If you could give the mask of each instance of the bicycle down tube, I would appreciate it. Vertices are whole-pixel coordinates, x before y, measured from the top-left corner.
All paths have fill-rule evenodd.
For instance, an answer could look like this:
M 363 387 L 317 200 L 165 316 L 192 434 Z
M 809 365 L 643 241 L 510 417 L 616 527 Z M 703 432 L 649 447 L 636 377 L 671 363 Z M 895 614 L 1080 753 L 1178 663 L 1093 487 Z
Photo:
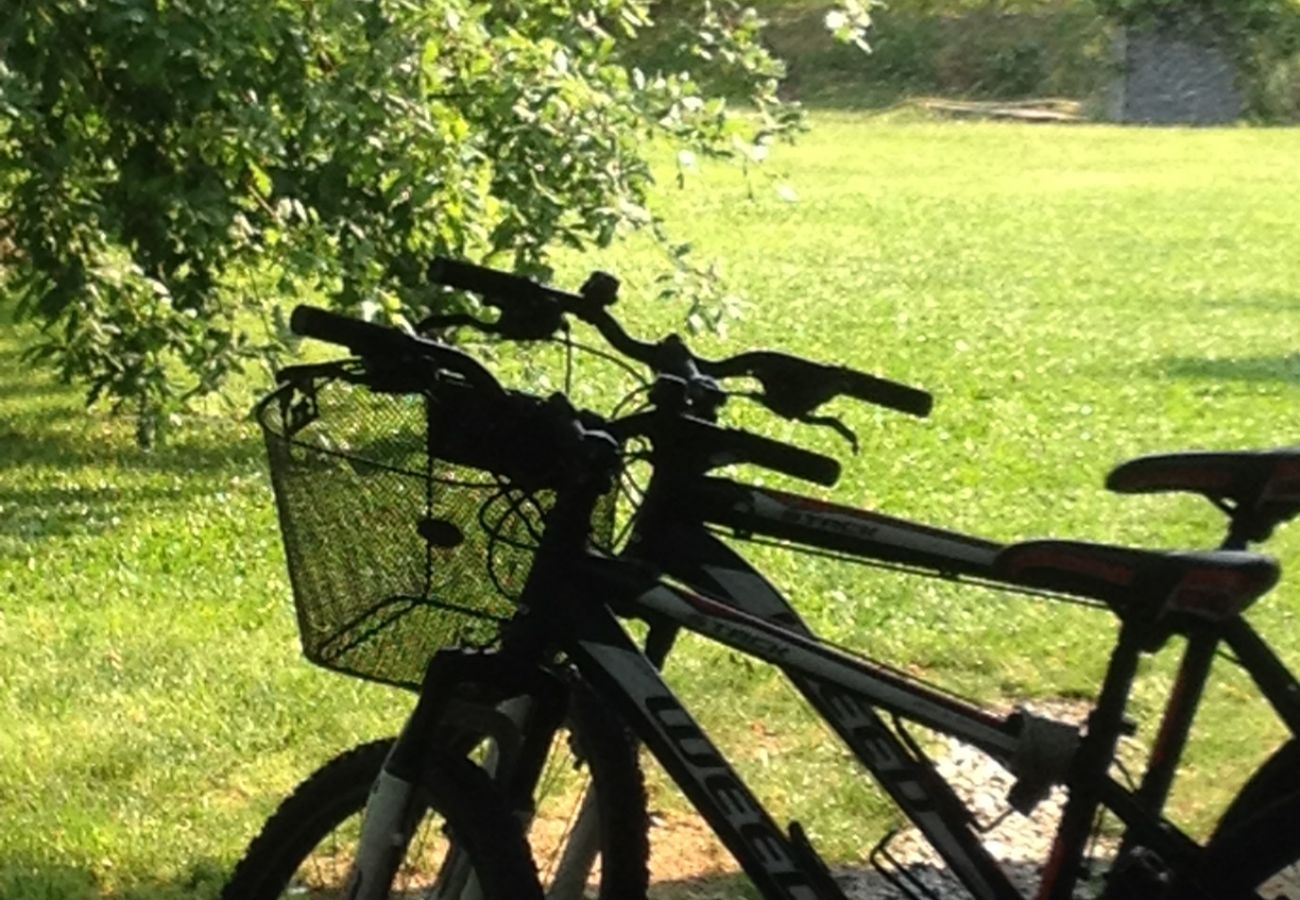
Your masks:
M 658 584 L 644 588 L 636 599 L 614 604 L 619 615 L 670 621 L 778 666 L 898 804 L 976 897 L 1007 898 L 1020 896 L 979 841 L 968 809 L 916 750 L 884 724 L 875 706 L 957 737 L 989 753 L 1015 773 L 1017 758 L 1029 754 L 1053 776 L 1040 787 L 1063 782 L 1081 741 L 1079 728 L 1022 712 L 1003 719 L 893 671 L 815 641 L 788 602 L 741 557 L 698 522 L 685 523 L 679 509 L 646 502 L 627 555 L 665 565 L 666 575 L 708 592 L 712 598 Z M 658 757 L 681 755 L 681 740 L 714 767 L 726 765 L 666 687 L 617 627 L 602 626 L 597 637 L 575 638 L 587 663 L 588 677 L 630 700 L 628 713 Z M 1088 798 L 1079 798 L 1074 820 L 1089 823 L 1099 801 L 1114 811 L 1146 845 L 1174 860 L 1197 852 L 1197 845 L 1158 817 L 1162 801 L 1153 805 L 1110 780 L 1107 773 L 1141 641 L 1133 641 L 1113 658 L 1097 713 L 1111 723 L 1093 742 Z M 963 565 L 970 574 L 987 575 L 983 560 L 992 556 L 998 545 L 889 518 L 779 495 L 799 503 L 799 525 L 815 529 L 820 514 L 839 524 L 847 515 L 882 527 L 858 537 L 838 526 L 821 529 L 843 549 L 853 546 L 875 559 L 887 555 L 878 542 L 884 534 L 902 545 L 895 555 L 948 573 Z M 733 823 L 707 809 L 716 800 L 687 758 L 674 764 L 663 761 L 720 834 L 726 836 Z M 1062 838 L 1063 863 L 1078 867 L 1088 829 L 1074 828 Z M 752 517 L 743 520 L 746 531 L 770 533 L 771 526 Z M 743 863 L 746 843 L 734 834 L 726 843 Z M 712 488 L 733 496 L 741 486 L 711 478 Z M 736 790 L 734 772 L 719 769 L 728 794 Z M 1061 880 L 1062 892 L 1043 896 L 1068 896 L 1070 878 Z M 759 884 L 758 866 L 744 866 Z M 770 496 L 766 489 L 744 489 Z M 772 840 L 767 822 L 764 841 Z
M 883 722 L 872 704 L 829 677 L 812 676 L 787 663 L 790 654 L 777 651 L 769 660 L 783 669 L 798 691 L 917 825 L 947 862 L 969 882 L 990 886 L 977 896 L 1008 896 L 993 889 L 996 867 L 966 826 L 970 814 L 945 782 L 936 778 Z M 634 554 L 665 562 L 666 574 L 726 600 L 731 607 L 810 639 L 812 635 L 788 601 L 740 556 L 702 526 L 655 527 L 653 518 L 639 523 Z M 1016 751 L 1010 724 L 941 693 L 912 694 L 911 687 L 890 670 L 853 660 L 848 664 L 858 666 L 857 680 L 890 695 L 910 718 L 927 719 L 1006 761 Z M 637 602 L 678 623 L 737 646 L 745 641 L 743 629 L 729 623 L 727 606 L 699 598 L 706 609 L 687 609 L 670 590 L 654 589 Z M 851 657 L 831 651 L 819 664 L 827 669 Z M 746 643 L 738 647 L 762 657 L 762 650 Z M 757 640 L 775 650 L 772 639 L 764 635 Z

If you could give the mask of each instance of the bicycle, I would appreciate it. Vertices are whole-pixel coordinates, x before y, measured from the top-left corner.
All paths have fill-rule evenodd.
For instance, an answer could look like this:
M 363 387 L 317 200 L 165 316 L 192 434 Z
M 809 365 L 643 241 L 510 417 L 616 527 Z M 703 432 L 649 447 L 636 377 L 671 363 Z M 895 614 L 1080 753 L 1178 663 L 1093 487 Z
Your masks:
M 1035 553 L 1057 553 L 1064 562 L 1093 562 L 1098 554 L 1130 564 L 1143 558 L 1122 548 L 1099 548 L 1059 542 L 1005 548 L 867 512 L 775 492 L 698 478 L 692 473 L 674 477 L 671 454 L 655 459 L 655 476 L 664 487 L 661 495 L 652 481 L 632 544 L 638 556 L 662 564 L 673 577 L 789 627 L 802 627 L 790 606 L 737 556 L 703 529 L 704 524 L 720 525 L 747 536 L 762 535 L 860 557 L 924 567 L 944 576 L 980 580 L 1007 580 L 997 565 L 1020 566 Z M 678 342 L 653 347 L 630 340 L 603 310 L 584 298 L 534 286 L 510 276 L 456 263 L 440 262 L 433 276 L 504 302 L 522 296 L 531 305 L 547 299 L 553 307 L 593 322 L 615 348 L 644 363 L 685 373 L 733 374 L 739 370 L 785 390 L 773 412 L 808 420 L 812 408 L 847 383 L 855 395 L 916 414 L 927 411 L 926 399 L 900 386 L 808 365 L 810 378 L 790 377 L 794 362 L 778 356 L 749 354 L 719 364 L 696 359 Z M 1269 537 L 1273 529 L 1300 512 L 1300 449 L 1264 452 L 1175 454 L 1137 459 L 1118 468 L 1107 477 L 1107 488 L 1127 493 L 1180 490 L 1202 494 L 1229 516 L 1221 550 L 1242 550 Z M 1164 804 L 1218 644 L 1212 630 L 1190 636 L 1151 760 L 1136 797 L 1158 814 Z M 1231 617 L 1225 637 L 1294 735 L 1297 726 L 1294 678 L 1242 619 Z M 1262 798 L 1288 796 L 1300 788 L 1300 743 L 1293 739 L 1282 746 L 1247 783 L 1214 832 L 1221 841 Z M 1098 587 L 1055 573 L 1037 585 L 1073 592 Z M 1042 786 L 1022 780 L 1014 804 L 1027 809 L 1042 792 Z M 795 682 L 823 716 L 835 724 L 834 710 L 818 704 L 815 687 Z M 790 385 L 818 380 L 823 388 L 800 399 Z M 1120 867 L 1135 847 L 1130 840 L 1121 851 Z M 853 746 L 849 728 L 841 724 L 835 728 Z M 774 370 L 762 375 L 762 362 Z M 853 535 L 846 522 L 861 530 Z
M 279 388 L 260 403 L 256 414 L 264 427 L 306 656 L 332 669 L 381 682 L 418 689 L 429 654 L 443 644 L 489 643 L 511 603 L 482 586 L 489 580 L 505 595 L 521 555 L 512 552 L 510 492 L 517 481 L 534 492 L 558 474 L 533 458 L 510 462 L 512 439 L 534 449 L 570 446 L 577 423 L 536 398 L 506 391 L 471 356 L 425 341 L 426 359 L 348 361 L 286 368 Z M 303 782 L 272 816 L 250 846 L 222 893 L 227 898 L 273 897 L 311 891 L 313 896 L 351 896 L 357 882 L 386 885 L 397 876 L 440 897 L 500 897 L 501 876 L 479 885 L 472 866 L 481 844 L 458 853 L 456 821 L 436 860 L 393 851 L 388 835 L 398 835 L 396 850 L 411 844 L 414 819 L 426 797 L 457 794 L 467 753 L 490 771 L 528 760 L 537 781 L 543 760 L 519 739 L 516 720 L 457 686 L 463 698 L 449 702 L 438 720 L 441 741 L 422 744 L 403 756 L 394 740 L 373 741 L 343 753 Z M 569 714 L 580 753 L 602 783 L 636 795 L 629 805 L 644 808 L 640 770 L 631 764 L 634 751 L 622 730 L 592 709 L 580 687 L 570 688 L 559 669 L 547 690 L 532 682 L 536 702 L 511 710 L 519 722 L 544 718 L 551 732 Z M 563 891 L 582 889 L 596 854 L 543 873 Z M 392 813 L 384 837 L 363 848 L 359 813 L 369 804 Z M 455 600 L 432 613 L 421 603 L 436 554 L 440 594 Z M 603 830 L 628 848 L 645 844 L 644 826 L 632 818 L 623 829 Z M 429 551 L 414 571 L 389 552 L 413 539 Z M 418 773 L 395 788 L 400 796 L 391 800 L 385 763 Z M 490 557 L 486 574 L 480 566 L 485 541 L 505 544 L 508 553 Z M 493 816 L 495 829 L 518 831 L 518 819 Z M 607 823 L 621 798 L 607 787 Z M 358 526 L 367 529 L 372 543 L 351 539 Z M 518 426 L 507 440 L 498 440 L 501 424 Z M 426 451 L 435 437 L 444 445 L 439 458 Z M 626 883 L 616 864 L 608 868 L 611 880 Z M 514 855 L 517 841 L 507 842 L 500 856 Z M 475 766 L 477 791 L 487 776 Z M 344 419 L 337 430 L 315 426 Z M 501 516 L 485 524 L 483 513 Z
M 991 861 L 972 845 L 967 821 L 938 784 L 924 757 L 895 720 L 895 734 L 863 700 L 878 700 L 894 712 L 960 735 L 1005 761 L 1020 774 L 1017 803 L 1028 805 L 1054 781 L 1075 783 L 1058 844 L 1061 871 L 1068 870 L 1078 837 L 1086 838 L 1096 800 L 1117 808 L 1143 848 L 1158 854 L 1180 873 L 1222 852 L 1194 850 L 1184 838 L 1170 836 L 1148 808 L 1152 797 L 1127 793 L 1104 776 L 1122 720 L 1122 704 L 1137 656 L 1181 628 L 1198 634 L 1234 622 L 1235 611 L 1270 586 L 1276 570 L 1263 558 L 1199 553 L 1178 557 L 1065 543 L 1004 547 L 840 507 L 811 508 L 799 498 L 690 474 L 695 483 L 712 491 L 692 494 L 691 514 L 676 519 L 719 520 L 722 525 L 813 542 L 820 538 L 832 549 L 871 556 L 1030 587 L 1057 587 L 1068 562 L 1104 563 L 1132 575 L 1239 579 L 1238 588 L 1219 593 L 1237 605 L 1213 615 L 1184 588 L 1171 607 L 1144 607 L 1131 595 L 1121 636 L 1091 728 L 1082 737 L 1077 729 L 1022 713 L 999 719 L 867 662 L 850 660 L 790 627 L 777 626 L 714 600 L 661 584 L 643 573 L 628 585 L 628 562 L 577 556 L 571 539 L 578 534 L 583 502 L 550 523 L 523 598 L 526 608 L 545 596 L 564 598 L 565 567 L 615 589 L 621 614 L 636 611 L 705 633 L 793 672 L 860 756 L 882 754 L 885 785 L 937 842 L 952 867 L 987 896 L 1011 896 Z M 597 688 L 623 700 L 628 717 L 724 838 L 766 896 L 839 896 L 797 828 L 784 840 L 691 722 L 610 619 L 553 598 L 574 634 L 552 633 Z M 741 453 L 776 468 L 825 481 L 834 461 L 694 423 L 685 429 L 705 456 L 714 451 Z M 717 766 L 732 813 L 740 807 L 759 824 L 759 844 L 750 843 L 711 796 L 689 760 L 702 754 Z M 630 702 L 619 676 L 611 674 L 612 659 L 621 660 L 624 681 L 635 680 L 656 710 Z M 1117 584 L 1081 583 L 1076 576 L 1063 589 L 1117 599 Z M 564 566 L 542 563 L 564 539 L 552 536 L 561 520 L 570 543 Z M 865 524 L 872 534 L 821 535 L 828 525 L 842 532 L 845 519 Z M 708 568 L 701 560 L 713 554 L 730 565 L 734 554 L 720 544 L 685 567 Z M 444 655 L 443 684 L 455 684 L 463 673 L 447 678 L 464 660 Z M 1127 877 L 1158 878 L 1146 853 Z M 1089 764 L 1067 778 L 1062 769 L 1078 758 Z M 1068 896 L 1070 875 L 1065 875 L 1051 896 Z M 656 426 L 673 431 L 673 418 L 659 416 Z M 1009 574 L 998 561 L 1031 570 Z M 662 457 L 655 460 L 656 477 L 667 468 Z M 651 485 L 643 512 L 654 509 Z M 532 628 L 522 616 L 518 634 Z M 717 541 L 700 527 L 701 541 Z
M 626 812 L 646 808 L 640 769 L 628 763 L 635 751 L 621 730 L 590 710 L 580 685 L 573 692 L 574 721 L 570 741 L 575 745 L 576 757 L 590 768 L 593 782 L 602 786 L 595 803 L 606 808 L 599 820 L 618 824 L 597 828 L 591 821 L 594 812 L 585 806 L 569 826 L 579 834 L 598 834 L 600 839 L 569 839 L 567 832 L 551 842 L 558 856 L 542 872 L 551 878 L 549 897 L 576 897 L 581 893 L 596 856 L 614 856 L 614 864 L 600 872 L 614 887 L 599 894 L 603 897 L 628 896 L 630 886 L 645 883 L 645 817 Z M 306 780 L 270 819 L 250 848 L 223 897 L 249 896 L 247 872 L 258 872 L 268 867 L 263 857 L 284 855 L 285 836 L 299 831 L 303 817 L 318 818 L 315 808 L 328 804 L 334 819 L 343 820 L 359 814 L 367 792 L 361 787 L 375 781 L 393 744 L 392 738 L 369 743 L 339 754 Z M 555 305 L 512 303 L 503 308 L 500 321 L 489 325 L 461 315 L 425 322 L 423 327 L 470 324 L 515 340 L 534 339 L 554 330 Z M 308 656 L 318 662 L 351 674 L 410 687 L 419 685 L 418 674 L 375 659 L 345 659 L 330 647 L 307 645 Z M 480 714 L 461 706 L 451 714 L 460 729 L 472 731 L 491 743 L 490 756 L 501 746 L 522 744 L 517 734 L 528 715 L 527 707 L 516 704 L 507 715 L 494 716 L 490 734 Z M 293 389 L 293 380 L 333 375 L 329 367 L 292 367 L 284 373 L 289 383 L 260 406 L 259 417 L 267 426 L 267 414 L 277 411 L 271 401 Z M 304 633 L 321 630 L 330 636 L 325 645 L 355 638 L 357 623 L 308 622 L 299 604 Z M 310 412 L 301 422 L 279 423 L 280 433 L 267 432 L 273 451 L 273 471 L 280 438 L 295 432 L 320 415 L 314 388 L 304 390 Z M 418 635 L 429 652 L 446 642 L 437 634 Z M 861 375 L 859 388 L 878 390 L 884 384 Z M 327 601 L 314 596 L 304 600 L 309 611 Z M 923 394 L 910 392 L 908 402 L 928 403 Z M 803 380 L 821 392 L 823 378 L 807 379 Z M 651 652 L 666 655 L 671 640 Z M 322 837 L 330 830 L 326 816 L 319 830 Z M 352 797 L 351 804 L 338 804 L 336 796 Z M 291 571 L 309 567 L 291 559 Z M 780 357 L 787 365 L 802 362 L 792 357 Z M 305 857 L 311 849 L 302 845 L 295 851 Z M 626 339 L 623 347 L 648 346 Z M 395 506 L 393 521 L 406 521 Z M 286 533 L 286 547 L 297 542 Z M 418 656 L 401 656 L 402 663 Z M 277 484 L 277 496 L 285 492 Z

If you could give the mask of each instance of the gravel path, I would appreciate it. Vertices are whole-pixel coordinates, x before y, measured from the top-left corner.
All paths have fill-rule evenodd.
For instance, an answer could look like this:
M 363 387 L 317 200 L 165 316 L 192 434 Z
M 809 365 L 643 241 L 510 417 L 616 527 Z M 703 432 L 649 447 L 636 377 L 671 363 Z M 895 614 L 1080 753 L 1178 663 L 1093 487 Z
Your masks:
M 939 773 L 952 785 L 981 823 L 988 826 L 983 841 L 1023 896 L 1034 896 L 1065 802 L 1065 791 L 1058 788 L 1026 817 L 1010 811 L 1005 799 L 1014 779 L 987 755 L 949 739 L 930 752 Z M 676 861 L 675 874 L 680 877 L 695 867 L 695 872 L 661 892 L 657 886 L 650 893 L 657 900 L 736 900 L 735 888 L 710 876 L 735 870 L 735 863 L 698 818 L 694 821 L 678 820 L 664 824 L 664 835 L 651 835 L 656 857 L 662 850 Z M 970 895 L 952 877 L 919 832 L 910 827 L 897 835 L 888 848 L 909 875 L 943 900 L 966 900 Z M 834 876 L 850 900 L 902 900 L 904 896 L 870 866 L 834 869 Z M 1262 897 L 1300 897 L 1300 864 L 1260 887 Z M 1030 703 L 1035 713 L 1064 721 L 1081 722 L 1089 706 L 1076 702 Z M 1107 860 L 1114 857 L 1118 842 L 1113 838 L 1099 838 L 1091 848 L 1090 857 L 1097 862 L 1094 885 L 1099 891 Z M 1120 756 L 1139 769 L 1140 753 L 1135 743 L 1121 738 Z M 1075 896 L 1095 896 L 1090 884 L 1077 891 Z
M 1005 770 L 983 754 L 952 741 L 937 756 L 936 766 L 939 772 L 959 793 L 980 822 L 987 826 L 984 843 L 1023 894 L 1032 895 L 1039 881 L 1041 866 L 1048 855 L 1065 799 L 1065 791 L 1057 789 L 1026 817 L 1009 810 L 1005 798 L 1014 781 Z M 947 871 L 942 862 L 916 830 L 909 827 L 890 844 L 890 854 L 906 866 L 906 872 L 944 899 L 968 896 Z M 903 896 L 872 868 L 835 873 L 851 900 L 883 900 Z M 1095 849 L 1104 857 L 1114 848 L 1103 844 Z
M 1026 817 L 1011 810 L 1005 799 L 1015 780 L 1009 773 L 985 754 L 947 738 L 942 749 L 934 754 L 938 772 L 951 784 L 986 829 L 984 843 L 1022 893 L 1032 897 L 1039 881 L 1042 866 L 1048 856 L 1066 798 L 1064 790 L 1057 788 Z M 907 866 L 907 872 L 944 899 L 968 896 L 947 871 L 942 862 L 913 827 L 902 832 L 891 846 L 891 854 Z M 902 896 L 874 870 L 843 872 L 843 882 L 850 900 L 883 900 Z M 1029 704 L 1036 714 L 1080 724 L 1091 708 L 1084 702 L 1055 701 Z M 1104 859 L 1115 853 L 1114 841 L 1102 839 L 1092 849 L 1094 858 Z
M 980 822 L 988 827 L 984 842 L 1021 892 L 1031 897 L 1039 881 L 1041 866 L 1047 857 L 1065 799 L 1065 792 L 1058 788 L 1026 817 L 1010 810 L 1005 799 L 1014 779 L 987 755 L 949 739 L 931 753 L 938 771 L 957 791 Z M 657 858 L 661 852 L 685 866 L 670 866 L 679 877 L 693 860 L 697 867 L 714 872 L 734 869 L 734 863 L 702 823 L 679 819 L 663 823 L 663 832 L 651 836 Z M 890 854 L 904 866 L 907 873 L 944 900 L 969 897 L 914 827 L 901 832 L 889 845 Z M 833 873 L 850 900 L 895 900 L 904 896 L 870 866 L 849 869 L 837 868 Z M 1066 721 L 1078 722 L 1087 714 L 1088 705 L 1075 702 L 1032 703 L 1035 713 Z M 701 885 L 680 894 L 671 891 L 661 896 L 709 900 L 730 897 L 730 891 L 716 892 Z M 1115 852 L 1113 841 L 1101 841 L 1094 849 L 1094 856 L 1104 859 Z

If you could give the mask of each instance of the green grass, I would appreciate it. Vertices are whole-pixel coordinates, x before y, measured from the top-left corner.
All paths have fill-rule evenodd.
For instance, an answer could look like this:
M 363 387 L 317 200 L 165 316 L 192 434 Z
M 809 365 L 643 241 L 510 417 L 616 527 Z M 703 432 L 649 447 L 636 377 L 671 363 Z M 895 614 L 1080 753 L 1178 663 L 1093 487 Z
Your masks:
M 1300 132 L 1279 130 L 1180 131 L 939 125 L 819 114 L 812 136 L 773 159 L 801 199 L 788 204 L 761 178 L 751 201 L 739 175 L 716 168 L 659 197 L 677 233 L 693 240 L 700 256 L 722 259 L 730 283 L 750 304 L 725 338 L 700 339 L 702 351 L 773 345 L 927 386 L 939 400 L 924 423 L 882 411 L 838 407 L 864 444 L 831 497 L 1002 540 L 1051 535 L 1156 546 L 1212 546 L 1222 523 L 1210 507 L 1186 498 L 1116 498 L 1099 487 L 1110 466 L 1145 451 L 1293 443 L 1300 374 L 1300 258 L 1288 248 L 1300 218 Z M 262 818 L 297 778 L 345 744 L 392 731 L 409 701 L 402 695 L 317 671 L 300 661 L 272 505 L 255 432 L 209 419 L 194 423 L 152 456 L 133 449 L 130 425 L 83 412 L 78 397 L 16 359 L 26 335 L 9 328 L 0 345 L 0 895 L 7 898 L 209 897 Z M 1091 695 L 1115 629 L 1108 615 L 764 551 L 755 558 L 826 635 L 991 702 Z M 774 810 L 800 817 L 835 860 L 860 860 L 888 820 L 878 796 L 850 781 L 845 756 L 803 712 L 780 680 L 723 652 L 688 642 L 669 673 Z M 1202 828 L 1279 733 L 1242 678 L 1227 676 L 1211 694 L 1176 802 L 1180 819 Z M 619 272 L 627 284 L 622 311 L 646 334 L 670 328 L 682 311 L 642 301 L 660 261 L 635 240 L 600 257 L 567 258 L 562 277 L 572 285 L 592 266 Z M 1300 667 L 1296 586 L 1284 582 L 1251 618 Z M 737 402 L 736 420 L 840 454 L 845 446 L 829 434 L 768 422 Z M 1170 660 L 1148 666 L 1136 711 L 1150 714 L 1169 685 Z M 1269 546 L 1283 560 L 1300 558 L 1295 528 Z

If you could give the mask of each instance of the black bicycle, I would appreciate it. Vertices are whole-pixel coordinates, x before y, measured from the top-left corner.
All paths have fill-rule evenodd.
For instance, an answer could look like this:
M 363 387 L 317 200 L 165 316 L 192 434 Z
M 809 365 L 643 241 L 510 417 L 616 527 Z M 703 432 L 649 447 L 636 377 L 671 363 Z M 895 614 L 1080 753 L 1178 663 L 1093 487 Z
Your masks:
M 1253 779 L 1208 847 L 1198 847 L 1159 816 L 1215 646 L 1226 641 L 1289 724 L 1295 721 L 1294 682 L 1238 614 L 1272 584 L 1276 568 L 1262 557 L 1238 553 L 1162 554 L 1066 542 L 1003 545 L 706 476 L 721 462 L 745 460 L 823 482 L 835 477 L 834 461 L 737 431 L 721 429 L 688 414 L 713 393 L 709 380 L 661 379 L 653 409 L 595 428 L 589 417 L 584 467 L 557 491 L 520 599 L 522 612 L 509 620 L 500 654 L 441 653 L 430 667 L 416 714 L 398 746 L 432 746 L 449 698 L 474 683 L 491 699 L 528 694 L 537 709 L 548 707 L 537 687 L 561 650 L 606 701 L 614 703 L 713 825 L 766 897 L 841 896 L 798 827 L 782 835 L 659 679 L 654 666 L 623 633 L 610 611 L 651 620 L 651 653 L 662 657 L 675 629 L 688 627 L 782 667 L 918 825 L 976 897 L 1018 896 L 978 842 L 973 820 L 907 733 L 903 721 L 914 721 L 964 739 L 1002 761 L 1018 780 L 1010 802 L 1027 810 L 1055 783 L 1070 787 L 1070 799 L 1040 896 L 1069 897 L 1097 807 L 1108 806 L 1127 825 L 1126 842 L 1106 888 L 1114 896 L 1217 892 L 1251 893 L 1254 864 L 1296 859 L 1293 842 L 1277 839 L 1296 806 L 1278 787 L 1292 780 L 1285 750 Z M 881 665 L 850 656 L 811 637 L 779 595 L 705 527 L 708 523 L 954 577 L 1094 598 L 1121 615 L 1121 634 L 1096 707 L 1085 730 L 1030 714 L 996 717 Z M 1189 638 L 1180 685 L 1167 711 L 1152 766 L 1135 792 L 1119 786 L 1107 775 L 1137 659 L 1178 634 Z M 617 560 L 588 551 L 585 537 L 618 463 L 618 444 L 639 436 L 651 440 L 653 473 L 628 554 Z M 367 356 L 412 363 L 432 353 L 429 345 L 320 317 L 310 329 Z M 512 764 L 501 781 L 516 805 L 527 806 L 537 768 Z M 786 377 L 784 410 L 806 418 L 828 391 L 824 383 L 798 397 Z M 610 872 L 637 868 L 614 864 L 616 845 L 606 841 L 602 896 L 633 896 L 644 884 L 627 881 L 623 894 L 607 893 Z M 542 716 L 523 730 L 523 743 L 541 747 L 550 741 Z M 722 363 L 760 378 L 771 373 L 751 356 Z M 715 595 L 707 596 L 663 582 L 664 573 Z M 677 344 L 666 349 L 701 369 Z M 892 385 L 887 396 L 916 398 Z M 840 375 L 841 383 L 873 383 Z
M 471 356 L 374 326 L 307 313 L 293 320 L 369 334 L 375 351 L 362 359 L 287 368 L 280 387 L 259 404 L 305 655 L 335 671 L 419 691 L 430 656 L 440 647 L 491 646 L 510 617 L 532 558 L 530 535 L 555 488 L 587 465 L 582 452 L 591 436 L 562 396 L 546 400 L 505 390 Z M 542 681 L 534 671 L 508 701 L 497 685 L 466 678 L 441 696 L 435 727 L 416 717 L 407 730 L 437 740 L 373 741 L 341 754 L 302 783 L 282 804 L 251 844 L 222 893 L 225 898 L 412 896 L 469 899 L 511 896 L 512 871 L 544 876 L 549 897 L 581 896 L 594 867 L 612 888 L 645 879 L 645 824 L 634 817 L 619 820 L 617 803 L 644 810 L 645 802 L 633 744 L 563 666 L 553 666 Z M 577 835 L 562 813 L 485 801 L 482 810 L 446 808 L 443 798 L 473 796 L 488 785 L 488 773 L 514 772 L 528 765 L 533 795 L 553 790 L 577 796 L 589 771 L 601 785 L 603 827 Z M 508 837 L 497 849 L 461 836 L 465 815 L 474 814 Z M 526 816 L 532 845 L 570 854 L 531 862 L 518 825 Z M 542 754 L 521 733 L 524 725 L 551 738 Z M 361 813 L 384 825 L 364 842 Z M 600 867 L 600 844 L 615 842 L 621 851 Z M 610 528 L 611 495 L 594 520 Z M 641 874 L 620 868 L 630 858 Z M 568 770 L 579 760 L 585 774 Z
M 654 475 L 628 550 L 683 581 L 739 608 L 788 627 L 803 628 L 789 604 L 704 526 L 715 525 L 749 538 L 765 536 L 793 545 L 968 581 L 1057 590 L 1117 606 L 1104 577 L 1133 578 L 1138 591 L 1161 590 L 1160 584 L 1143 583 L 1160 557 L 1124 549 L 1047 541 L 1009 547 L 850 508 L 705 477 L 675 447 L 654 457 Z M 775 414 L 818 424 L 835 424 L 814 413 L 830 397 L 846 395 L 914 414 L 927 413 L 930 401 L 923 393 L 870 376 L 773 353 L 750 353 L 717 362 L 698 359 L 674 338 L 653 346 L 630 339 L 608 313 L 611 282 L 596 278 L 581 295 L 571 295 L 478 267 L 440 260 L 430 272 L 435 280 L 472 290 L 503 310 L 548 308 L 591 321 L 615 348 L 637 361 L 700 383 L 691 410 L 712 416 L 721 397 L 713 379 L 741 374 L 758 380 L 764 389 L 758 399 Z M 1300 510 L 1300 450 L 1289 449 L 1263 452 L 1176 454 L 1135 460 L 1113 471 L 1106 486 L 1119 492 L 1187 491 L 1204 495 L 1229 516 L 1222 549 L 1238 551 L 1263 540 Z M 1147 653 L 1176 633 L 1189 639 L 1152 753 L 1151 764 L 1135 794 L 1156 817 L 1162 810 L 1219 644 L 1228 644 L 1294 735 L 1296 684 L 1283 665 L 1243 620 L 1224 609 L 1225 630 L 1200 624 L 1195 613 L 1189 626 L 1162 625 L 1142 643 Z M 1300 787 L 1300 742 L 1287 741 L 1248 783 L 1216 829 L 1215 840 L 1222 843 L 1263 798 L 1282 799 Z M 1123 884 L 1125 878 L 1165 878 L 1158 853 L 1129 839 L 1112 869 L 1112 883 Z M 839 721 L 832 705 L 820 700 L 817 686 L 795 677 L 795 684 L 852 747 L 852 727 Z M 1013 805 L 1027 810 L 1044 791 L 1040 783 L 1022 777 L 1011 797 Z M 950 835 L 927 833 L 941 850 Z M 907 811 L 906 790 L 890 791 Z M 859 745 L 854 751 L 864 759 L 873 749 Z M 872 861 L 888 859 L 882 846 Z M 1185 577 L 1234 578 L 1187 573 Z

